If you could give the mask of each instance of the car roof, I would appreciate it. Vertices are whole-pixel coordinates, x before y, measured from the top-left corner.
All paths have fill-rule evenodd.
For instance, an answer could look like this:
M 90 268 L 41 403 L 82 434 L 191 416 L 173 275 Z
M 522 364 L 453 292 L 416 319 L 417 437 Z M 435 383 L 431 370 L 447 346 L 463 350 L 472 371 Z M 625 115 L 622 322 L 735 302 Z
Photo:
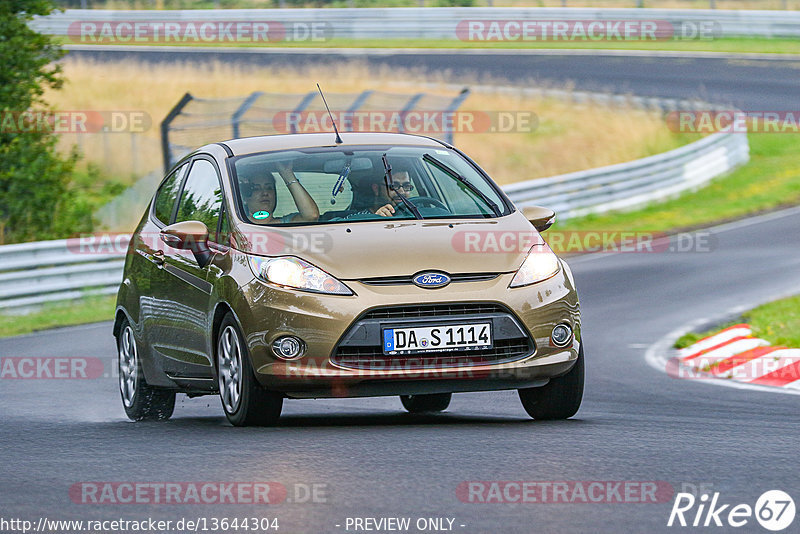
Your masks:
M 328 133 L 290 134 L 271 135 L 236 139 L 224 142 L 236 156 L 267 151 L 330 146 L 365 145 L 400 145 L 423 146 L 443 146 L 443 142 L 427 137 L 401 133 L 347 132 L 341 133 L 343 144 L 336 145 L 334 132 Z

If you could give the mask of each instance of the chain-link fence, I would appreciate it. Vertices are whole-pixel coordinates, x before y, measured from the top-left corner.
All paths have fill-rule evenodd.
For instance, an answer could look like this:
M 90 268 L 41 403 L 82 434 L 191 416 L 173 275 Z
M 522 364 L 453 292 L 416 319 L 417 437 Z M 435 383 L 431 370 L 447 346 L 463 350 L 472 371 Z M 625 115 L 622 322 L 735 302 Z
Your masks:
M 333 132 L 329 117 L 319 93 L 289 94 L 255 92 L 245 97 L 214 99 L 195 98 L 187 92 L 161 123 L 162 145 L 165 169 L 168 169 L 184 155 L 199 146 L 227 139 L 283 133 L 300 133 Z M 325 97 L 340 132 L 365 131 L 379 131 L 405 133 L 422 133 L 411 129 L 422 121 L 434 117 L 439 126 L 446 121 L 447 116 L 456 112 L 470 92 L 465 88 L 460 93 L 448 96 L 428 93 L 400 94 L 375 91 L 365 91 L 361 93 L 329 93 Z M 424 129 L 424 134 L 453 143 L 453 128 Z

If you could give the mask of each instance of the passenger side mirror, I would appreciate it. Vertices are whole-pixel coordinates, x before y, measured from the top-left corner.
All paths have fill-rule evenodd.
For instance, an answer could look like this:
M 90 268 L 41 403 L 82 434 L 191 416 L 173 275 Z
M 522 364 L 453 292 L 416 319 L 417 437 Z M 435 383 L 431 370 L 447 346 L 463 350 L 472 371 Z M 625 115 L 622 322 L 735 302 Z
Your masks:
M 163 242 L 174 248 L 192 251 L 196 260 L 201 268 L 206 266 L 211 259 L 212 253 L 208 247 L 208 243 L 209 232 L 207 226 L 203 223 L 199 221 L 184 221 L 167 226 L 161 230 L 160 236 Z
M 555 221 L 556 214 L 552 209 L 539 206 L 526 206 L 521 209 L 524 216 L 533 224 L 537 231 L 542 232 L 548 229 Z

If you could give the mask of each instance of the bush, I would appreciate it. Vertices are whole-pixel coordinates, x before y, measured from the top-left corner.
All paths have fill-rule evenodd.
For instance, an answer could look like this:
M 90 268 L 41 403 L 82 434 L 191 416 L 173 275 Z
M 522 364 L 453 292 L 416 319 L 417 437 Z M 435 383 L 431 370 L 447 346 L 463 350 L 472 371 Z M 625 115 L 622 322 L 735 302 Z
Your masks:
M 56 152 L 56 135 L 48 131 L 19 132 L 11 128 L 1 128 L 0 133 L 0 243 L 63 237 L 82 231 L 91 231 L 92 219 L 88 205 L 78 199 L 71 183 L 77 155 L 73 153 L 65 157 Z M 0 110 L 3 119 L 13 118 L 26 111 L 42 112 L 48 110 L 42 96 L 46 88 L 59 88 L 62 83 L 60 66 L 55 62 L 64 54 L 49 36 L 38 34 L 26 25 L 36 15 L 47 15 L 55 8 L 49 0 L 3 0 L 0 4 Z

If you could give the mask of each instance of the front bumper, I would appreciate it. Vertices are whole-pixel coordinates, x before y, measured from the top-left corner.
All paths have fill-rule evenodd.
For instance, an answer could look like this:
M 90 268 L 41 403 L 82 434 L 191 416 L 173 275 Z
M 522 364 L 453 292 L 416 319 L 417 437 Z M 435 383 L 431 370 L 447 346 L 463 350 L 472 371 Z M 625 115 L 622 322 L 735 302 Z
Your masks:
M 255 280 L 245 287 L 247 310 L 237 311 L 241 317 L 256 377 L 263 386 L 296 398 L 323 397 L 346 397 L 498 390 L 542 386 L 551 378 L 568 372 L 577 360 L 581 337 L 578 297 L 565 265 L 553 278 L 524 288 L 507 289 L 514 274 L 503 274 L 491 280 L 474 282 L 452 283 L 444 288 L 429 290 L 410 285 L 376 286 L 347 280 L 357 296 L 319 295 L 272 287 Z M 361 369 L 336 358 L 336 350 L 353 331 L 353 326 L 371 310 L 421 304 L 431 305 L 448 303 L 467 304 L 482 303 L 506 309 L 531 341 L 531 349 L 513 357 L 490 362 L 467 358 L 444 358 L 435 366 L 388 359 L 381 366 L 371 365 Z M 306 343 L 306 352 L 297 360 L 287 361 L 276 358 L 270 348 L 275 339 L 285 335 L 295 335 Z M 550 338 L 552 328 L 562 321 L 573 326 L 573 341 L 565 347 L 555 347 Z

